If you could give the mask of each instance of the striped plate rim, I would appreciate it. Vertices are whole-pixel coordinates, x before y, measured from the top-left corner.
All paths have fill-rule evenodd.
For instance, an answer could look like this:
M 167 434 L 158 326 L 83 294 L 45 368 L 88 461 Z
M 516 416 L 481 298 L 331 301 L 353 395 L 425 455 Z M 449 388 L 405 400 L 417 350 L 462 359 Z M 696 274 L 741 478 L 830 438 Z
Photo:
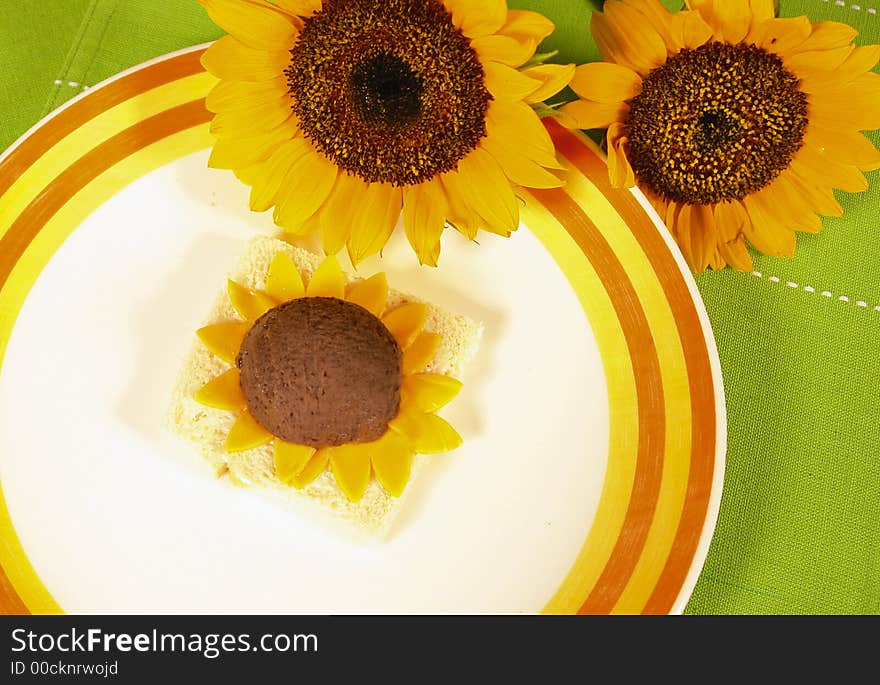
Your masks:
M 720 366 L 707 316 L 690 273 L 656 214 L 641 194 L 612 188 L 602 153 L 585 137 L 549 121 L 546 125 L 568 174 L 565 189 L 523 191 L 524 221 L 548 249 L 578 295 L 598 341 L 608 386 L 611 437 L 606 476 L 595 520 L 575 562 L 544 609 L 545 613 L 681 613 L 692 591 L 707 553 L 718 512 L 723 475 L 726 427 Z M 130 182 L 167 163 L 211 144 L 204 98 L 215 81 L 200 65 L 204 45 L 178 51 L 131 69 L 82 94 L 32 128 L 0 158 L 0 365 L 16 319 L 33 282 L 68 235 L 95 209 Z M 27 558 L 6 506 L 0 483 L 0 613 L 63 613 Z

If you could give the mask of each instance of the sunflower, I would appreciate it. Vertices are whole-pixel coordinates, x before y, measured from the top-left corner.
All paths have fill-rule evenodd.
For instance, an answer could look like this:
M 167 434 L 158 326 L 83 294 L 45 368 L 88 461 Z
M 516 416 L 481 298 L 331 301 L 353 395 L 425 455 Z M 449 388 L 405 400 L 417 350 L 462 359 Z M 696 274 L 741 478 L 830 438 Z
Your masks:
M 870 72 L 880 57 L 880 46 L 854 47 L 855 29 L 840 23 L 776 18 L 772 0 L 687 0 L 687 9 L 673 15 L 655 0 L 610 0 L 592 18 L 591 29 L 605 61 L 579 66 L 571 86 L 581 99 L 563 107 L 569 125 L 580 128 L 607 128 L 609 175 L 615 187 L 639 186 L 665 221 L 694 272 L 730 265 L 745 271 L 753 267 L 746 243 L 771 256 L 793 256 L 798 232 L 818 233 L 822 226 L 819 215 L 843 216 L 832 189 L 859 192 L 869 187 L 863 172 L 880 167 L 880 152 L 859 132 L 880 127 L 880 76 Z
M 275 0 L 199 0 L 213 20 L 229 33 L 206 50 L 201 62 L 220 81 L 207 97 L 207 108 L 216 114 L 210 127 L 216 138 L 209 165 L 234 171 L 251 189 L 250 208 L 258 212 L 274 207 L 274 221 L 291 235 L 307 235 L 319 230 L 325 254 L 336 254 L 345 246 L 354 265 L 383 248 L 402 214 L 406 235 L 422 264 L 437 265 L 441 237 L 447 221 L 471 240 L 480 229 L 508 237 L 519 225 L 519 205 L 512 185 L 549 189 L 563 184 L 552 171 L 560 169 L 552 143 L 534 108 L 564 88 L 574 74 L 574 65 L 551 65 L 534 58 L 537 46 L 555 26 L 535 11 L 509 11 L 505 0 Z
M 329 465 L 340 488 L 352 502 L 361 499 L 373 474 L 391 496 L 400 496 L 408 482 L 414 454 L 433 454 L 454 450 L 462 441 L 451 425 L 434 413 L 453 399 L 461 389 L 461 382 L 447 375 L 422 373 L 438 348 L 441 336 L 423 330 L 427 314 L 427 305 L 410 301 L 387 311 L 388 282 L 383 272 L 348 286 L 335 256 L 326 257 L 305 285 L 293 259 L 279 251 L 269 266 L 265 291 L 251 290 L 231 280 L 227 283 L 229 299 L 241 320 L 222 322 L 199 329 L 198 336 L 210 351 L 232 367 L 203 386 L 194 397 L 202 405 L 235 413 L 237 417 L 226 438 L 226 452 L 241 452 L 273 443 L 275 474 L 279 480 L 300 490 L 314 481 Z

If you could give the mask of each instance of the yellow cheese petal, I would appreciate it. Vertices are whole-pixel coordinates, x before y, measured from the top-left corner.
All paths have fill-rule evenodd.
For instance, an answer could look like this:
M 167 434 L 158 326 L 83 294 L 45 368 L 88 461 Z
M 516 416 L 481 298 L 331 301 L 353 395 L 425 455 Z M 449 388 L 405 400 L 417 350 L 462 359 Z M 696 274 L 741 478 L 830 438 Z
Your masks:
M 234 281 L 228 280 L 228 294 L 232 305 L 238 314 L 248 321 L 254 321 L 271 309 L 277 304 L 270 297 L 264 293 L 251 290 L 242 286 Z
M 244 410 L 236 421 L 228 434 L 225 447 L 227 452 L 231 453 L 244 451 L 265 445 L 273 439 L 273 435 L 260 425 L 247 410 Z
M 410 404 L 420 411 L 426 413 L 435 412 L 453 400 L 458 394 L 462 387 L 462 382 L 449 376 L 437 374 L 418 374 L 404 377 L 401 389 L 403 402 Z
M 351 286 L 346 297 L 347 301 L 357 304 L 366 309 L 376 316 L 381 316 L 385 309 L 388 291 L 388 283 L 385 273 L 378 273 L 369 278 L 358 282 Z
M 227 363 L 234 364 L 244 338 L 251 326 L 245 322 L 225 322 L 207 326 L 197 331 L 197 335 L 211 352 Z
M 369 483 L 371 472 L 369 449 L 367 445 L 359 444 L 338 446 L 330 449 L 330 462 L 332 471 L 337 484 L 349 500 L 355 502 L 361 499 Z
M 232 368 L 214 379 L 201 388 L 194 397 L 197 402 L 209 407 L 232 411 L 239 411 L 246 408 L 246 401 L 240 386 L 240 377 L 238 368 Z
M 421 454 L 431 454 L 447 452 L 455 449 L 462 444 L 462 439 L 452 426 L 443 419 L 433 414 L 426 414 L 415 411 L 405 411 L 388 424 L 390 428 L 407 439 L 414 451 Z
M 402 348 L 406 349 L 413 343 L 425 324 L 427 316 L 427 306 L 423 303 L 408 303 L 400 306 L 385 315 L 382 320 L 385 325 L 396 339 Z
M 407 375 L 417 373 L 423 370 L 434 358 L 441 341 L 441 336 L 435 333 L 421 332 L 416 338 L 412 344 L 404 351 L 402 359 L 402 374 Z
M 313 448 L 308 446 L 289 443 L 276 439 L 274 447 L 274 464 L 276 477 L 284 483 L 289 483 L 304 470 L 317 451 Z
M 280 251 L 273 259 L 268 271 L 266 290 L 268 294 L 278 302 L 285 302 L 302 297 L 306 292 L 300 272 L 289 255 Z
M 332 255 L 325 258 L 313 274 L 308 284 L 306 292 L 308 297 L 331 297 L 344 299 L 345 278 L 337 259 Z
M 413 451 L 402 437 L 390 430 L 385 436 L 375 443 L 370 453 L 373 468 L 376 474 L 377 480 L 388 493 L 395 497 L 399 497 L 403 492 L 410 479 L 413 459 Z
M 330 458 L 330 449 L 326 448 L 317 451 L 298 475 L 293 477 L 289 482 L 297 489 L 302 489 L 309 485 L 325 471 Z

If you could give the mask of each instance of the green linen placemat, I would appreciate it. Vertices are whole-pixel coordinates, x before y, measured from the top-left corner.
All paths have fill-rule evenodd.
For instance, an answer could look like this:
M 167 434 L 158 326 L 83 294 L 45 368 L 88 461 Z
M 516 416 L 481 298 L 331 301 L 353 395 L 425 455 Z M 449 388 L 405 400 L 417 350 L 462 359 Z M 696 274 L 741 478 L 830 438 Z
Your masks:
M 731 271 L 704 274 L 697 278 L 717 338 L 726 386 L 729 432 L 726 479 L 720 517 L 709 556 L 687 610 L 695 614 L 794 613 L 880 613 L 880 295 L 880 178 L 873 172 L 870 191 L 860 195 L 838 194 L 847 214 L 841 219 L 828 219 L 820 236 L 801 236 L 796 259 L 756 258 L 754 275 Z M 195 0 L 57 0 L 0 4 L 0 150 L 46 114 L 83 89 L 146 59 L 220 36 Z M 542 49 L 559 49 L 559 59 L 581 62 L 599 58 L 589 32 L 589 15 L 601 2 L 588 0 L 510 0 L 510 7 L 537 9 L 555 20 L 559 28 Z M 860 30 L 859 43 L 880 43 L 880 5 L 827 0 L 783 0 L 780 14 L 846 22 Z

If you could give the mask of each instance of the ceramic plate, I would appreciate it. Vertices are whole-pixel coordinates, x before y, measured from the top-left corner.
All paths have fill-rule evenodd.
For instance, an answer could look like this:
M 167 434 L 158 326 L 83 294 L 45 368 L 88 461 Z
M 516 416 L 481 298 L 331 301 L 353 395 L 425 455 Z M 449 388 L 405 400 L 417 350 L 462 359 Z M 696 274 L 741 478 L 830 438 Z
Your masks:
M 312 519 L 216 477 L 202 458 L 164 432 L 163 420 L 183 356 L 249 237 L 277 232 L 269 216 L 247 211 L 247 190 L 228 172 L 208 169 L 209 117 L 203 98 L 215 81 L 200 66 L 201 45 L 136 67 L 77 97 L 29 132 L 0 158 L 0 605 L 6 613 L 681 613 L 699 574 L 715 523 L 723 478 L 725 430 L 722 381 L 710 327 L 692 278 L 666 232 L 641 195 L 610 188 L 603 156 L 588 140 L 551 123 L 547 125 L 569 172 L 566 189 L 524 193 L 523 227 L 509 239 L 481 234 L 478 246 L 447 230 L 439 269 L 420 268 L 398 230 L 383 254 L 358 267 L 363 275 L 385 270 L 393 287 L 485 323 L 485 337 L 464 378 L 464 391 L 444 414 L 462 433 L 465 445 L 453 453 L 437 456 L 414 483 L 387 542 L 359 543 Z

